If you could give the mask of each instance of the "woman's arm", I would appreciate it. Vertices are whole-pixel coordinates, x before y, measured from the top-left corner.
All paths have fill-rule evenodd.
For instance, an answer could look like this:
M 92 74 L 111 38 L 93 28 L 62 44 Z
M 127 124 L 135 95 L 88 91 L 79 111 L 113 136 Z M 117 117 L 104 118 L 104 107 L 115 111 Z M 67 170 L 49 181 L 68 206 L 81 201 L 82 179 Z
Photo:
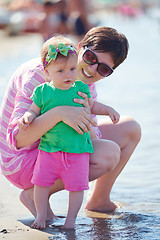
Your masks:
M 91 126 L 91 124 L 95 126 L 97 126 L 97 125 L 90 115 L 88 100 L 85 94 L 81 93 L 78 93 L 85 99 L 75 99 L 75 102 L 79 103 L 84 105 L 84 109 L 83 107 L 63 106 L 59 106 L 52 109 L 42 115 L 39 116 L 33 120 L 33 121 L 26 130 L 22 130 L 20 129 L 15 137 L 16 143 L 17 148 L 19 148 L 27 146 L 33 143 L 39 139 L 40 139 L 42 135 L 48 131 L 53 127 L 59 122 L 62 121 L 70 126 L 76 130 L 79 134 L 83 134 L 82 130 L 81 129 L 86 132 L 90 130 Z

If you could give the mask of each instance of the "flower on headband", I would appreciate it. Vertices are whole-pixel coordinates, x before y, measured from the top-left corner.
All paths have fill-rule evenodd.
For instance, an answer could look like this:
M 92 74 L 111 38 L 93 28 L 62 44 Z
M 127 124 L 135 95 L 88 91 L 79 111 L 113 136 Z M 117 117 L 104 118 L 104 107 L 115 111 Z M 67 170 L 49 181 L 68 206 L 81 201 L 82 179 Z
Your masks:
M 54 60 L 56 59 L 58 52 L 57 54 L 57 50 L 55 46 L 51 45 L 49 45 L 49 49 L 48 54 L 50 56 L 47 56 Z
M 67 45 L 67 46 L 62 43 L 58 43 L 57 48 L 55 46 L 51 45 L 49 45 L 49 48 L 48 53 L 44 59 L 43 66 L 44 64 L 44 70 L 47 67 L 52 60 L 56 60 L 58 53 L 60 53 L 65 56 L 69 55 L 68 54 L 68 52 L 72 52 L 76 54 L 77 55 L 76 49 L 72 46 L 71 45 Z
M 68 50 L 66 46 L 67 45 L 62 44 L 64 43 L 60 43 L 56 46 L 58 47 L 59 51 L 62 55 L 67 56 L 68 52 Z
M 59 51 L 62 55 L 67 56 L 68 52 L 68 50 L 66 46 L 62 43 L 60 43 L 57 45 L 57 49 L 55 46 L 51 45 L 49 45 L 49 49 L 48 53 L 49 57 L 53 59 L 54 61 L 56 58 Z

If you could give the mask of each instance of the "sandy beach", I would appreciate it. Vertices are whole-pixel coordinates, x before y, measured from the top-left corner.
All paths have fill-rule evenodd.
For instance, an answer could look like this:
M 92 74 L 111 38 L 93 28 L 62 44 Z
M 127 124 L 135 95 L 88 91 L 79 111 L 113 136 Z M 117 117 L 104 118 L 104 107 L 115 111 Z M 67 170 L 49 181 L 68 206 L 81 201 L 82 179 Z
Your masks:
M 17 239 L 26 240 L 44 240 L 48 239 L 49 235 L 49 234 L 35 230 L 31 229 L 23 224 L 19 222 L 14 220 L 14 219 L 3 218 L 3 220 L 0 216 L 0 220 L 2 223 L 2 224 L 0 223 L 0 239 L 13 240 L 19 240 Z
M 11 240 L 23 239 L 28 240 L 35 240 L 33 239 L 43 240 L 48 239 L 48 237 L 52 235 L 50 234 L 29 228 L 29 226 L 33 219 L 29 212 L 22 205 L 19 200 L 19 196 L 20 190 L 14 187 L 6 180 L 4 176 L 0 175 L 0 228 L 0 239 Z

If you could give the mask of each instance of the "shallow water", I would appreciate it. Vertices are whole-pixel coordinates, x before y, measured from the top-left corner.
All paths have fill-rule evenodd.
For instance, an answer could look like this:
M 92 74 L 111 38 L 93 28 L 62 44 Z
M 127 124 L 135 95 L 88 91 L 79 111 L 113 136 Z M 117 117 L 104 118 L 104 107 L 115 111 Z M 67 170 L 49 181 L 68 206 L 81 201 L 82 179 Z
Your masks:
M 112 16 L 101 15 L 101 21 L 100 25 L 104 25 L 114 27 L 125 34 L 129 38 L 130 47 L 128 59 L 120 66 L 110 78 L 102 80 L 97 85 L 99 100 L 114 107 L 119 111 L 121 115 L 129 115 L 137 119 L 142 128 L 142 140 L 125 168 L 117 180 L 112 191 L 111 198 L 119 203 L 124 207 L 119 209 L 112 217 L 105 214 L 87 214 L 82 207 L 77 220 L 77 227 L 75 231 L 64 232 L 57 227 L 51 228 L 47 227 L 46 232 L 53 233 L 52 239 L 75 239 L 80 240 L 85 239 L 102 240 L 109 239 L 119 240 L 121 239 L 126 240 L 131 239 L 156 240 L 160 239 L 160 179 L 159 175 L 160 169 L 160 159 L 159 155 L 160 143 L 160 112 L 159 108 L 160 98 L 160 83 L 159 79 L 160 73 L 160 25 L 153 19 L 143 16 L 136 19 L 125 19 L 119 16 L 112 15 Z M 0 41 L 0 52 L 1 56 L 0 61 L 0 101 L 1 103 L 9 79 L 14 70 L 22 63 L 34 57 L 39 57 L 42 41 L 40 35 L 33 35 L 25 37 L 14 37 L 6 41 Z M 68 193 L 64 191 L 51 197 L 51 203 L 56 214 L 62 216 L 66 215 L 68 199 Z M 89 196 L 93 183 L 90 183 L 90 190 L 85 193 L 85 200 Z
M 77 221 L 77 226 L 76 231 L 65 232 L 61 230 L 56 230 L 54 227 L 54 236 L 49 239 L 67 239 L 74 240 L 72 239 L 83 240 L 81 239 L 87 240 L 85 239 L 94 240 L 108 240 L 112 239 L 117 240 L 122 240 L 120 239 L 126 240 L 141 239 L 145 240 L 150 239 L 155 239 L 155 240 L 159 239 L 159 234 L 158 227 L 160 227 L 160 226 L 159 222 L 160 218 L 154 216 L 139 214 L 125 213 L 122 219 L 111 219 L 111 220 L 100 218 L 94 218 L 90 219 L 82 218 L 81 220 Z M 152 223 L 151 222 L 154 217 L 154 223 L 151 229 L 150 225 Z M 83 223 L 80 222 L 82 221 Z

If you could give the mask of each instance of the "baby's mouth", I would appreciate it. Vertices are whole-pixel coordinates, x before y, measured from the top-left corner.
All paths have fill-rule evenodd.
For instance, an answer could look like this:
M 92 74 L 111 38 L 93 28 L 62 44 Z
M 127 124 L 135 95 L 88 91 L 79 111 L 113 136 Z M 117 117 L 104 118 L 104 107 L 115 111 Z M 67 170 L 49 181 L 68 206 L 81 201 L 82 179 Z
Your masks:
M 71 83 L 71 80 L 68 80 L 64 82 L 67 84 Z

